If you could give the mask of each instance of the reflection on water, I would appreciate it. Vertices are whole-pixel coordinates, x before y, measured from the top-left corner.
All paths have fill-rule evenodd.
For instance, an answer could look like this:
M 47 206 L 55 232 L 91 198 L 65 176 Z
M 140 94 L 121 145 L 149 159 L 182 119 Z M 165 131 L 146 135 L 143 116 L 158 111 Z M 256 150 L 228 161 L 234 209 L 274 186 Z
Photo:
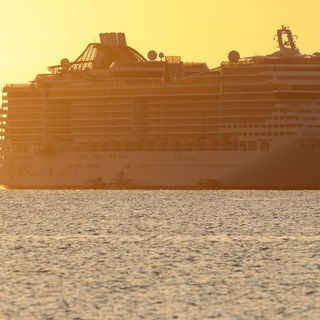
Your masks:
M 320 192 L 314 191 L 279 192 L 275 191 L 15 191 L 7 190 L 0 193 L 0 232 L 1 236 L 0 265 L 0 319 L 243 319 L 320 319 Z

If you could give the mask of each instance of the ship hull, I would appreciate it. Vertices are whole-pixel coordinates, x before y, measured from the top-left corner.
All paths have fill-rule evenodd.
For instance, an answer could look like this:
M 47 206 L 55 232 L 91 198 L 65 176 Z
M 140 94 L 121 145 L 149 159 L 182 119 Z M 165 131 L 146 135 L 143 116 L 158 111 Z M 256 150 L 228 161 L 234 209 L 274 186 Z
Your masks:
M 320 189 L 320 154 L 317 149 L 318 143 L 315 139 L 305 138 L 298 138 L 289 140 L 279 141 L 268 151 L 120 151 L 98 152 L 63 152 L 51 154 L 31 153 L 20 155 L 15 154 L 7 158 L 5 166 L 2 171 L 1 183 L 11 188 L 76 188 L 123 189 L 144 188 L 157 189 L 161 188 L 180 189 L 216 189 L 227 188 L 246 189 L 250 188 L 259 189 Z

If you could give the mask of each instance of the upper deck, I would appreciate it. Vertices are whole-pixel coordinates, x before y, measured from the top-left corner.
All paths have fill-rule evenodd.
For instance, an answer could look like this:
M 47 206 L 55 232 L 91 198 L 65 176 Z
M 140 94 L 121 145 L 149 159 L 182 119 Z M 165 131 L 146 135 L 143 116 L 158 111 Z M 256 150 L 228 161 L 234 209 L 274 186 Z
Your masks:
M 166 148 L 170 145 L 186 149 L 198 148 L 205 150 L 216 148 L 236 148 L 258 140 L 265 142 L 276 136 L 293 136 L 304 126 L 315 130 L 319 128 L 320 112 L 318 107 L 320 103 L 320 60 L 318 54 L 302 55 L 296 47 L 291 44 L 291 48 L 282 40 L 283 48 L 279 51 L 267 56 L 244 58 L 240 59 L 240 55 L 234 51 L 229 57 L 229 62 L 222 63 L 220 67 L 210 70 L 205 63 L 183 63 L 179 57 L 174 56 L 163 58 L 150 52 L 148 60 L 139 53 L 126 45 L 125 38 L 103 33 L 100 44 L 91 44 L 73 63 L 63 58 L 60 65 L 49 68 L 50 74 L 40 75 L 29 85 L 7 85 L 4 90 L 3 104 L 0 111 L 0 132 L 5 132 L 2 136 L 16 145 L 41 145 L 49 142 L 67 149 L 85 144 L 91 147 L 95 144 L 102 144 L 104 148 Z M 285 28 L 283 34 L 289 35 Z

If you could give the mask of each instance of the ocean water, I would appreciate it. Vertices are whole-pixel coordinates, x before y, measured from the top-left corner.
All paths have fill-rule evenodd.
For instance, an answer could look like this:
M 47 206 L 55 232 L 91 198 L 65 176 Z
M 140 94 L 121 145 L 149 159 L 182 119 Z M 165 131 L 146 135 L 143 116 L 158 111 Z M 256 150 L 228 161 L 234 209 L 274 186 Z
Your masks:
M 214 319 L 320 319 L 320 192 L 316 191 L 85 191 L 23 191 L 1 190 L 0 198 L 0 319 Z

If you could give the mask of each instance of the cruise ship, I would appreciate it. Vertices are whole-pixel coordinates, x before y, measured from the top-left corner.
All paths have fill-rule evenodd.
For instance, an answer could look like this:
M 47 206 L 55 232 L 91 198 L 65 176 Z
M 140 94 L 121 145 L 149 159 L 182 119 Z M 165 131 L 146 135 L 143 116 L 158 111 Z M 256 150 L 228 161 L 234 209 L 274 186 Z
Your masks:
M 268 55 L 242 58 L 235 49 L 229 53 L 228 60 L 212 70 L 205 63 L 183 62 L 179 56 L 167 56 L 150 51 L 146 57 L 128 45 L 124 33 L 100 33 L 100 43 L 90 43 L 81 55 L 72 62 L 65 58 L 59 64 L 48 68 L 51 73 L 38 75 L 29 84 L 9 84 L 4 87 L 0 112 L 0 184 L 13 188 L 124 188 L 216 189 L 220 188 L 253 189 L 319 189 L 320 182 L 320 53 L 302 54 L 297 47 L 295 39 L 289 28 L 282 26 L 276 34 L 279 50 Z

